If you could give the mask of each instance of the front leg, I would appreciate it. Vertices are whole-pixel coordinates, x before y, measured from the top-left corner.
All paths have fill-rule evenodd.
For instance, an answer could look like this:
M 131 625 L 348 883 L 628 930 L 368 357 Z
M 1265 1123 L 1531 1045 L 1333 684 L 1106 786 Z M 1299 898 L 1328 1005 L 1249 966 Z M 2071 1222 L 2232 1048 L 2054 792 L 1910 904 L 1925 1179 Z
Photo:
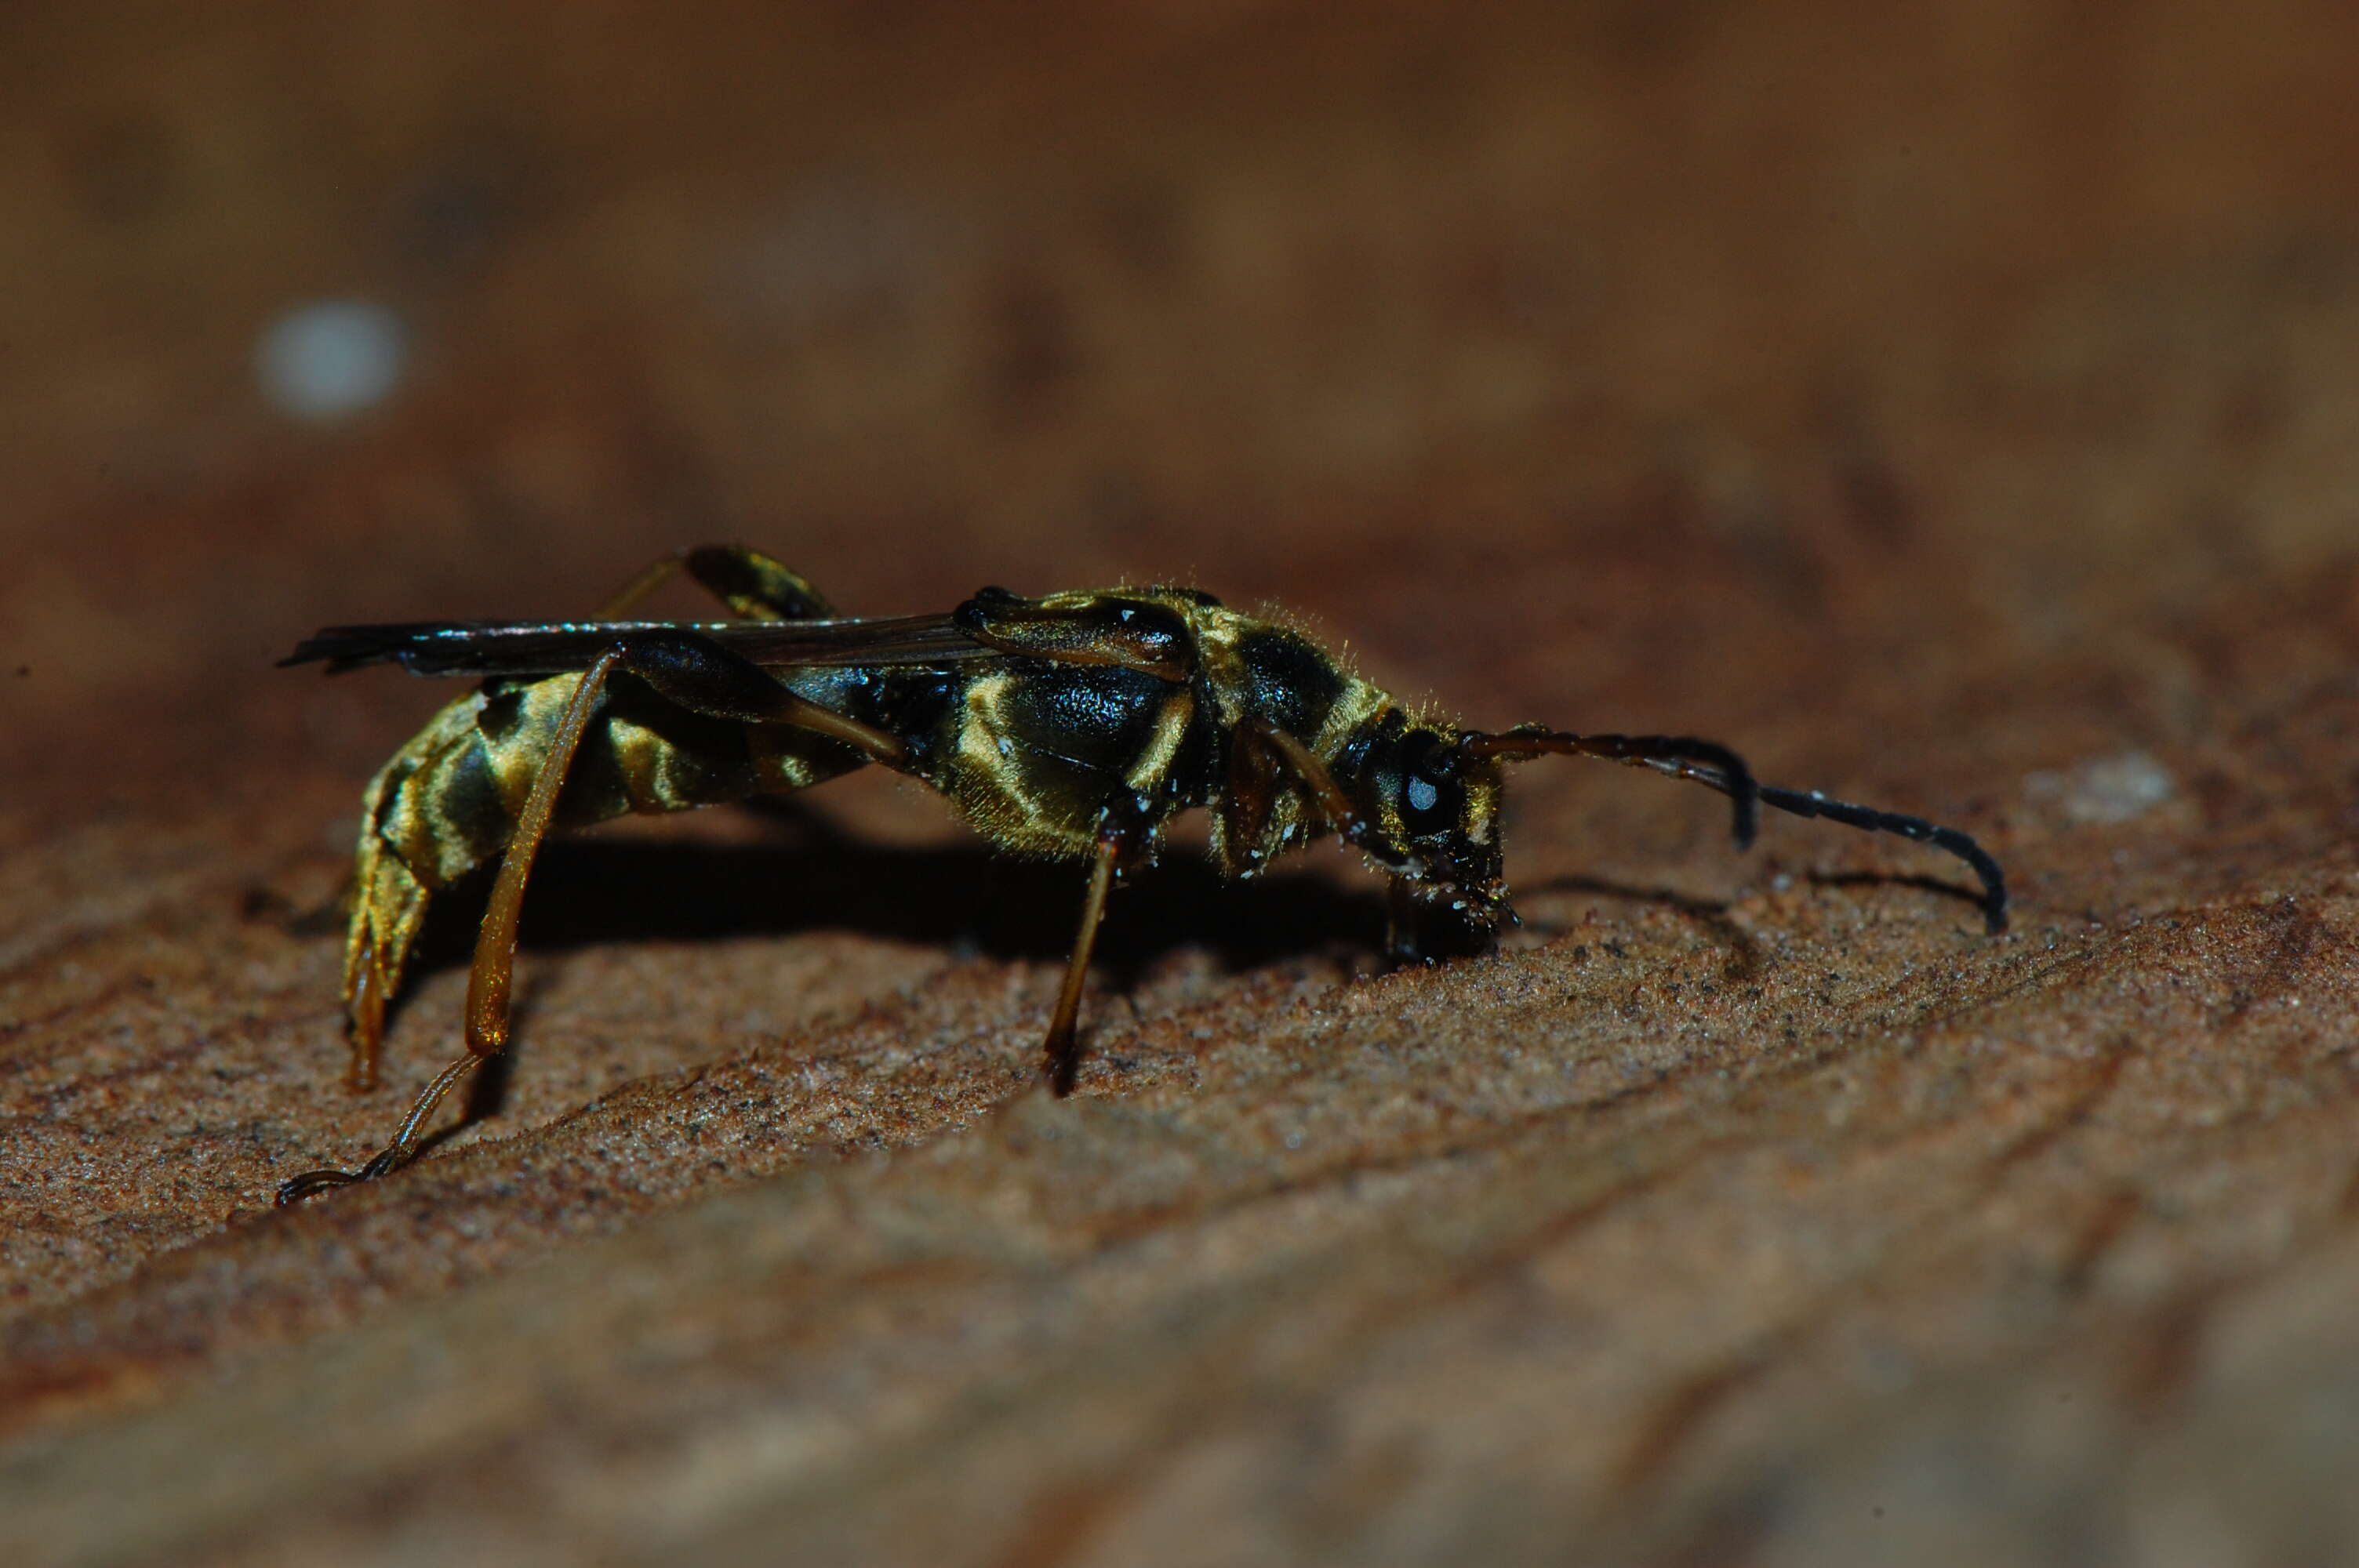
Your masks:
M 1491 933 L 1461 921 L 1439 919 L 1420 906 L 1416 878 L 1387 851 L 1372 822 L 1309 747 L 1274 724 L 1262 720 L 1241 726 L 1233 740 L 1228 788 L 1221 806 L 1225 838 L 1248 871 L 1258 870 L 1267 852 L 1261 847 L 1279 784 L 1288 774 L 1303 787 L 1321 818 L 1338 837 L 1394 869 L 1388 879 L 1385 957 L 1393 966 L 1419 964 L 1486 951 Z M 1502 902 L 1501 912 L 1508 921 L 1516 917 Z

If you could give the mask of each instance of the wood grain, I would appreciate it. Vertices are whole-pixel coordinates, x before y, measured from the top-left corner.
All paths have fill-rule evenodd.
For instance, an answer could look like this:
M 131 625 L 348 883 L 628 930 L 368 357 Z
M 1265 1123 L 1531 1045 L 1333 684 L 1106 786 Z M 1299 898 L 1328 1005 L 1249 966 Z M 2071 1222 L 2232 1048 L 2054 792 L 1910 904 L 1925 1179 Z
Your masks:
M 1858 1563 L 2348 1562 L 2359 1535 L 2359 211 L 2342 22 L 2267 5 L 2225 27 L 2178 5 L 1875 7 L 1405 7 L 1348 28 L 1311 7 L 720 7 L 676 20 L 364 6 L 332 34 L 292 5 L 98 29 L 60 6 L 8 22 L 0 380 L 10 566 L 0 604 L 0 1553 L 12 1562 Z M 1495 957 L 1378 974 L 1376 886 L 1332 849 L 1263 883 L 1226 887 L 1183 855 L 1118 893 L 1086 1009 L 1081 1093 L 1052 1102 L 1031 1081 L 1080 874 L 995 860 L 915 789 L 857 778 L 787 810 L 628 825 L 552 845 L 526 914 L 516 1054 L 466 1122 L 398 1179 L 272 1213 L 278 1179 L 371 1149 L 455 1036 L 475 888 L 440 913 L 372 1097 L 339 1090 L 334 901 L 361 782 L 441 691 L 266 667 L 298 636 L 336 621 L 578 611 L 661 549 L 714 535 L 764 544 L 857 611 L 938 610 L 975 588 L 1180 579 L 1297 606 L 1379 676 L 1470 720 L 1708 733 L 1769 778 L 1958 824 L 2006 861 L 2016 927 L 1986 939 L 1957 866 L 1910 846 L 1779 818 L 1739 858 L 1715 796 L 1567 760 L 1518 771 L 1508 857 L 1525 925 Z M 387 301 L 416 335 L 411 377 L 386 406 L 331 429 L 287 427 L 246 387 L 251 335 L 288 303 L 343 292 Z

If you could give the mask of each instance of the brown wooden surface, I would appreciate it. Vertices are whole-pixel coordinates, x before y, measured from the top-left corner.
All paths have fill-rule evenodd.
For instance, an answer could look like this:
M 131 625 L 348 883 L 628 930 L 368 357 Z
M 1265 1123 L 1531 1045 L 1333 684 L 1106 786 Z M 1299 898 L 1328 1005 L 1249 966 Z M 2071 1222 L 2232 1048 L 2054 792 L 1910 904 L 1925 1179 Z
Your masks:
M 1348 26 L 1251 0 L 1226 7 L 712 7 L 669 20 L 562 7 L 14 9 L 0 28 L 0 1557 L 13 1563 L 245 1561 L 2307 1563 L 2353 1560 L 2359 1537 L 2359 30 L 2334 7 L 1775 5 L 1392 8 Z M 441 694 L 386 673 L 328 683 L 268 662 L 325 622 L 582 610 L 661 548 L 715 535 L 767 545 L 859 611 L 938 610 L 973 589 L 1174 578 L 1299 608 L 1382 678 L 1475 721 L 1697 731 L 1741 747 L 1765 775 L 1957 823 L 2007 861 L 2017 924 L 1990 941 L 1941 856 L 1786 818 L 1739 859 L 1714 796 L 1570 761 L 1518 773 L 1509 864 L 1527 925 L 1495 957 L 1379 976 L 1376 887 L 1331 848 L 1258 886 L 1223 887 L 1182 856 L 1116 896 L 1071 1101 L 1031 1087 L 1081 873 L 998 861 L 913 789 L 857 778 L 793 810 L 627 825 L 552 847 L 526 916 L 518 1052 L 478 1118 L 398 1179 L 274 1214 L 277 1181 L 372 1149 L 457 1036 L 471 894 L 450 900 L 370 1097 L 341 1092 L 333 901 L 362 780 Z M 254 334 L 290 303 L 337 293 L 383 299 L 411 324 L 414 374 L 386 406 L 327 429 L 282 423 L 251 389 Z

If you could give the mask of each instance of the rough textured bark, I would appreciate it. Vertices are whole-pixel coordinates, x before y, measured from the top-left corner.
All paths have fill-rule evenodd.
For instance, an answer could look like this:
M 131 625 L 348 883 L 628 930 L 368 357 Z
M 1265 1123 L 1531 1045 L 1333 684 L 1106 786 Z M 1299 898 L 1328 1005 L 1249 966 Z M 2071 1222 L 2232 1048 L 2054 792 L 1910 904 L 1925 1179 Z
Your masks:
M 299 6 L 101 36 L 63 7 L 11 22 L 4 370 L 10 573 L 0 589 L 0 1536 L 9 1562 L 771 1561 L 2332 1562 L 2359 1541 L 2359 557 L 2352 549 L 2359 373 L 2359 163 L 2337 17 L 2170 7 L 1455 7 L 1339 28 L 1318 9 L 1245 5 L 1212 19 L 943 7 L 617 23 L 389 5 L 324 36 Z M 1496 956 L 1379 975 L 1380 889 L 1331 849 L 1258 885 L 1223 886 L 1181 856 L 1118 893 L 1088 1007 L 1081 1093 L 1056 1103 L 1032 1079 L 1081 874 L 995 860 L 911 789 L 853 779 L 789 809 L 625 826 L 552 845 L 528 906 L 514 1063 L 418 1167 L 287 1214 L 266 1206 L 286 1174 L 366 1153 L 456 1039 L 472 893 L 440 913 L 371 1097 L 340 1090 L 334 900 L 361 780 L 445 691 L 266 667 L 320 622 L 584 609 L 658 550 L 718 534 L 775 548 L 850 609 L 935 610 L 975 588 L 1176 579 L 1298 606 L 1380 676 L 1477 721 L 1701 732 L 1743 749 L 1764 776 L 1957 823 L 2007 862 L 2016 928 L 1984 938 L 1956 865 L 1910 846 L 1776 817 L 1740 859 L 1716 796 L 1569 761 L 1518 771 L 1509 862 L 1527 925 Z M 388 406 L 332 430 L 286 429 L 242 388 L 251 330 L 290 300 L 343 289 L 390 299 L 417 333 L 414 375 Z

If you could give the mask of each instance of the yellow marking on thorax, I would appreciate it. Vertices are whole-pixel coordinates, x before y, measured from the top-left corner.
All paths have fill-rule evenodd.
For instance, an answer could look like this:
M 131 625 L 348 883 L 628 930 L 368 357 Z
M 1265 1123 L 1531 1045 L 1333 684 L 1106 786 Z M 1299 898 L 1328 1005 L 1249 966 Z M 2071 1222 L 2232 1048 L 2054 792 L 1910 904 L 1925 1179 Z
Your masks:
M 1245 718 L 1235 697 L 1247 687 L 1238 645 L 1244 634 L 1265 624 L 1226 608 L 1214 609 L 1192 605 L 1175 605 L 1189 617 L 1196 643 L 1199 663 L 1216 704 L 1215 719 L 1224 728 L 1233 728 Z
M 1003 734 L 1000 708 L 1016 676 L 1005 672 L 984 676 L 970 681 L 962 696 L 966 712 L 959 727 L 958 751 L 968 769 L 998 782 L 1011 768 L 1012 746 Z
M 1200 659 L 1219 708 L 1217 718 L 1224 727 L 1234 727 L 1248 719 L 1239 701 L 1250 687 L 1238 647 L 1244 638 L 1255 633 L 1272 630 L 1293 633 L 1322 652 L 1343 686 L 1318 734 L 1300 738 L 1322 762 L 1332 762 L 1344 746 L 1396 701 L 1390 694 L 1359 676 L 1342 654 L 1331 650 L 1305 628 L 1287 619 L 1252 616 L 1229 609 L 1183 606 L 1196 635 Z
M 1142 795 L 1153 795 L 1168 776 L 1194 715 L 1194 695 L 1185 687 L 1176 687 L 1172 696 L 1165 699 L 1158 714 L 1152 740 L 1125 775 L 1125 783 Z
M 1311 751 L 1323 762 L 1332 763 L 1346 744 L 1364 730 L 1387 708 L 1395 705 L 1393 697 L 1381 688 L 1348 671 L 1344 673 L 1344 684 L 1317 735 L 1306 741 Z
M 1001 672 L 979 676 L 969 683 L 962 696 L 964 712 L 958 731 L 957 752 L 960 763 L 951 794 L 955 806 L 980 831 L 1010 849 L 1049 849 L 1040 828 L 1038 802 L 1022 787 L 1023 773 L 1003 728 L 1001 707 L 1018 677 L 1012 673 Z

